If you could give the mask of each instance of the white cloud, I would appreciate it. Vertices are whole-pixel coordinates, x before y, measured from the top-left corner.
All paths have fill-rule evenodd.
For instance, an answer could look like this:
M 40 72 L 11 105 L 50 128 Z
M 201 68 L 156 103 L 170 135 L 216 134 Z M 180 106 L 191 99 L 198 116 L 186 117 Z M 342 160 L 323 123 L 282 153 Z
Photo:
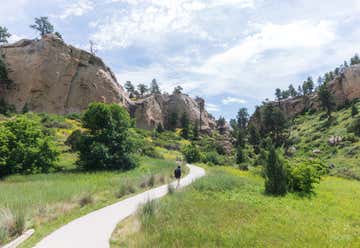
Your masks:
M 245 104 L 247 101 L 243 99 L 234 97 L 227 97 L 223 99 L 222 102 L 222 103 L 226 105 L 229 104 L 235 104 L 233 103 L 241 104 Z
M 10 38 L 8 38 L 8 42 L 11 43 L 17 42 L 18 41 L 22 39 L 24 39 L 27 37 L 24 35 L 20 35 L 12 34 Z
M 206 106 L 204 107 L 210 112 L 218 112 L 220 111 L 220 107 L 218 105 L 210 103 L 205 103 Z
M 94 9 L 94 5 L 92 1 L 86 0 L 78 0 L 77 2 L 67 5 L 61 14 L 57 16 L 61 19 L 65 19 L 72 16 L 81 16 L 85 14 Z
M 122 48 L 127 47 L 137 42 L 148 43 L 153 43 L 159 45 L 159 43 L 166 40 L 166 36 L 170 34 L 191 34 L 195 36 L 199 39 L 212 40 L 212 38 L 206 30 L 194 20 L 198 12 L 208 9 L 215 8 L 221 6 L 236 6 L 240 8 L 246 8 L 253 7 L 255 0 L 222 0 L 218 1 L 212 0 L 156 0 L 113 0 L 110 2 L 120 2 L 129 4 L 128 8 L 114 11 L 112 15 L 102 20 L 90 23 L 92 27 L 97 28 L 97 31 L 93 33 L 91 38 L 97 42 L 103 49 Z
M 259 56 L 265 51 L 279 49 L 284 50 L 288 50 L 300 48 L 315 48 L 320 47 L 334 40 L 336 36 L 334 30 L 334 24 L 328 21 L 322 21 L 316 24 L 306 21 L 297 21 L 289 24 L 281 25 L 277 25 L 269 23 L 262 26 L 260 32 L 246 38 L 237 45 L 222 53 L 212 56 L 199 70 L 199 72 L 217 74 L 226 72 L 228 74 L 233 76 L 239 74 L 239 66 L 246 63 L 254 62 L 256 63 Z

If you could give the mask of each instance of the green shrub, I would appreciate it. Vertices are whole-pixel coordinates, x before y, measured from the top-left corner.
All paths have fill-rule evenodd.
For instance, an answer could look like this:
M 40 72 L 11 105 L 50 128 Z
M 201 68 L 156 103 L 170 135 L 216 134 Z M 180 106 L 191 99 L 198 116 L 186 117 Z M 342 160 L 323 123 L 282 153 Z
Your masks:
M 23 174 L 40 173 L 48 172 L 56 160 L 59 153 L 56 149 L 53 139 L 43 133 L 42 128 L 39 122 L 26 116 L 19 116 L 5 122 L 0 127 L 0 175 L 4 176 L 10 174 L 19 173 Z
M 303 161 L 289 167 L 288 170 L 288 185 L 290 191 L 299 192 L 304 194 L 308 194 L 313 193 L 314 187 L 315 184 L 320 182 L 321 176 L 326 173 L 326 169 L 324 165 L 318 161 Z
M 201 159 L 201 154 L 199 150 L 195 144 L 192 143 L 183 147 L 182 152 L 185 158 L 188 163 L 192 163 L 199 162 Z
M 135 155 L 136 149 L 136 143 L 132 138 L 130 116 L 126 110 L 118 105 L 114 104 L 92 103 L 82 117 L 83 127 L 89 129 L 82 133 L 79 139 L 80 140 L 74 148 L 79 151 L 79 159 L 77 163 L 79 167 L 88 170 L 111 169 L 115 169 L 126 170 L 134 168 L 138 164 L 138 160 Z

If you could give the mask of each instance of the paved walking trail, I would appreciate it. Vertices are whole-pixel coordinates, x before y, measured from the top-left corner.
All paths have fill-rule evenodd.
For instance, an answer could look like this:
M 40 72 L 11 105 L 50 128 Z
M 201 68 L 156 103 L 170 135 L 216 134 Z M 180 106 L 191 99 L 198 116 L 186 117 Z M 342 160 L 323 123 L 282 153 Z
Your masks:
M 168 185 L 163 185 L 126 199 L 114 204 L 92 212 L 69 223 L 47 236 L 34 247 L 39 248 L 106 248 L 110 247 L 109 242 L 112 232 L 120 221 L 135 213 L 139 206 L 140 205 L 146 203 L 148 200 L 160 198 L 164 196 L 168 193 Z M 180 187 L 186 186 L 192 183 L 196 179 L 205 175 L 205 170 L 199 167 L 192 165 L 187 165 L 190 170 L 189 174 L 181 180 Z M 175 182 L 171 183 L 176 186 Z

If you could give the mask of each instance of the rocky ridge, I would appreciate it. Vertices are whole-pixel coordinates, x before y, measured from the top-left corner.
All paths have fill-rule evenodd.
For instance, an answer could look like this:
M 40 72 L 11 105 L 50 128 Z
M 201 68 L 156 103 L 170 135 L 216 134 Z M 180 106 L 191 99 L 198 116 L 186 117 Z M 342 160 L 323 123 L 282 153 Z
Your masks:
M 0 58 L 5 62 L 11 84 L 0 84 L 0 97 L 20 111 L 26 105 L 31 111 L 64 114 L 84 111 L 91 102 L 117 103 L 128 109 L 132 116 L 136 119 L 138 128 L 152 129 L 160 124 L 165 127 L 169 127 L 169 117 L 173 112 L 179 116 L 177 126 L 181 125 L 179 119 L 185 112 L 193 124 L 201 119 L 201 129 L 206 132 L 215 128 L 215 120 L 205 111 L 203 100 L 195 100 L 184 94 L 169 95 L 165 94 L 153 94 L 136 101 L 131 100 L 112 72 L 100 58 L 88 52 L 69 45 L 54 35 L 46 35 L 40 39 L 32 40 L 24 39 L 12 44 L 0 46 Z

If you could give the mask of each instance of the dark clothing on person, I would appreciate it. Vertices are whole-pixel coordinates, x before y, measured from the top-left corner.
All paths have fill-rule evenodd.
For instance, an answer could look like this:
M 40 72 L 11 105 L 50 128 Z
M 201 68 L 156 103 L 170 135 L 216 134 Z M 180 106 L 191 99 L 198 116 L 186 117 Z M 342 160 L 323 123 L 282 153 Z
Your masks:
M 182 178 L 181 177 L 181 168 L 179 167 L 175 169 L 174 174 L 176 179 Z

